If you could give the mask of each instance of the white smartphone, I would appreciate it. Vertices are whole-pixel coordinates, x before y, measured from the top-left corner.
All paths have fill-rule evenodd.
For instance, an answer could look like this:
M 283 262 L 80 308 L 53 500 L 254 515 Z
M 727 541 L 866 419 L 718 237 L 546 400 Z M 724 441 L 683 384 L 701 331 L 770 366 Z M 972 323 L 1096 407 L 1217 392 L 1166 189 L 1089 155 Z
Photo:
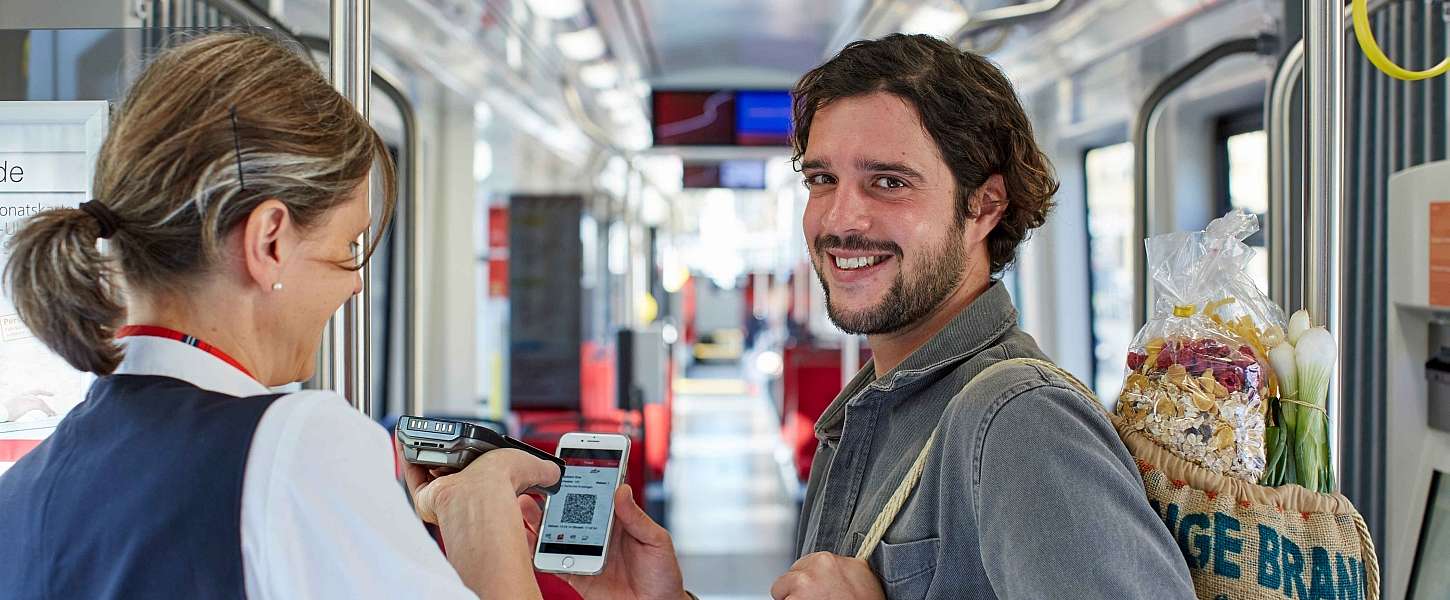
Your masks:
M 617 434 L 569 433 L 561 437 L 556 454 L 566 462 L 560 491 L 548 497 L 545 508 L 534 559 L 535 568 L 544 572 L 590 575 L 598 574 L 603 570 L 613 523 L 613 500 L 615 492 L 623 478 L 630 448 L 630 438 Z

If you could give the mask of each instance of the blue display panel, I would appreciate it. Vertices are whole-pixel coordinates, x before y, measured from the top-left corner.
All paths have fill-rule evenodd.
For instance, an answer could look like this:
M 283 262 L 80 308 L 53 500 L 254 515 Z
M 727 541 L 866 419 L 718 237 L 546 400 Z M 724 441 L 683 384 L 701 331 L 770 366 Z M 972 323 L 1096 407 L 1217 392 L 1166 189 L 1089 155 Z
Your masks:
M 789 146 L 789 134 L 791 122 L 791 97 L 787 91 L 742 91 L 737 93 L 735 104 L 736 110 L 736 130 L 735 140 L 738 145 L 753 146 Z

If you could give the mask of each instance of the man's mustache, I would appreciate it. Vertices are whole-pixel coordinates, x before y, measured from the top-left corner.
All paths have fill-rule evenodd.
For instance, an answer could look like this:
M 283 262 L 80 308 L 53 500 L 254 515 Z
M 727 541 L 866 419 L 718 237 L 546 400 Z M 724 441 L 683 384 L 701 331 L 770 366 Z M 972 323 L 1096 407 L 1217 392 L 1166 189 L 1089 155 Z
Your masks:
M 848 251 L 888 253 L 899 258 L 904 253 L 898 244 L 889 241 L 879 240 L 872 240 L 860 235 L 850 235 L 844 238 L 831 234 L 821 234 L 814 239 L 814 247 L 818 253 L 823 253 L 829 250 L 844 250 Z

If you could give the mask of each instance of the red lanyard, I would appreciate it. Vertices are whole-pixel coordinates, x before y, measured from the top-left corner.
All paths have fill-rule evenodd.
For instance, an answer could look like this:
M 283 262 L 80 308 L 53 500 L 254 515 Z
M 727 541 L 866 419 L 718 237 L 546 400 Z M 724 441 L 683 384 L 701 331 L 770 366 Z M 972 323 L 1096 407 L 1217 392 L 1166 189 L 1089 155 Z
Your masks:
M 218 348 L 192 336 L 164 327 L 148 325 L 127 325 L 120 328 L 115 335 L 117 339 L 134 336 L 143 336 L 158 337 L 178 341 L 197 348 L 210 354 L 237 369 L 252 379 L 257 379 L 242 364 Z

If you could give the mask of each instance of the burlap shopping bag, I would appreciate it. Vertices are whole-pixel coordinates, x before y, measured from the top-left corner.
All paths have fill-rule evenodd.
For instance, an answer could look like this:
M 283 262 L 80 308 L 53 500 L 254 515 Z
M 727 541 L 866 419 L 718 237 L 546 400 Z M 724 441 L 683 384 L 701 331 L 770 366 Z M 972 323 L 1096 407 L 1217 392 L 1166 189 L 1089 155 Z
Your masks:
M 1379 566 L 1370 534 L 1361 516 L 1347 498 L 1339 494 L 1320 494 L 1296 485 L 1267 488 L 1213 472 L 1185 461 L 1109 415 L 1139 468 L 1150 504 L 1158 513 L 1184 554 L 1199 600 L 1379 600 Z M 854 556 L 867 561 L 915 488 L 935 441 L 935 429 L 871 527 Z M 1015 365 L 1033 365 L 1056 373 L 1089 399 L 1095 394 L 1073 376 L 1048 361 L 1016 357 L 989 366 L 969 382 L 963 392 L 972 397 L 972 384 L 993 371 Z
M 1294 484 L 1272 489 L 1215 473 L 1180 458 L 1138 432 L 1119 427 L 1119 432 L 1138 465 L 1149 501 L 1168 527 L 1188 563 L 1198 598 L 1204 600 L 1276 599 L 1375 600 L 1379 597 L 1379 567 L 1372 540 L 1363 520 L 1350 501 L 1340 494 L 1319 494 Z

